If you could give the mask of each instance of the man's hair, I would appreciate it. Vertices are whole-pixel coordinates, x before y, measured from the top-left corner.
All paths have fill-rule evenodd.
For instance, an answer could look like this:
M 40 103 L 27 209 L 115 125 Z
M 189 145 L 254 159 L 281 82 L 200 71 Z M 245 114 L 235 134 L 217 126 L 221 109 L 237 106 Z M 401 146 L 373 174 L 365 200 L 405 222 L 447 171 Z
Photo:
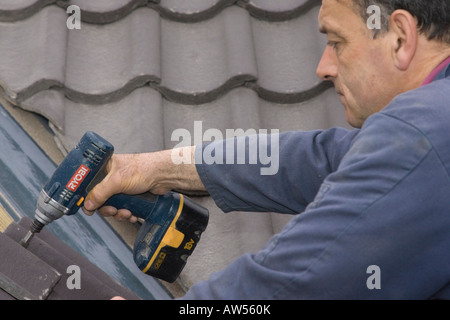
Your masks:
M 427 36 L 428 40 L 435 40 L 450 44 L 450 0 L 352 0 L 353 4 L 366 22 L 368 15 L 367 10 L 370 5 L 377 5 L 381 11 L 381 30 L 374 29 L 374 37 L 389 30 L 389 20 L 390 16 L 395 10 L 402 9 L 408 11 L 417 21 L 417 25 L 419 32 Z

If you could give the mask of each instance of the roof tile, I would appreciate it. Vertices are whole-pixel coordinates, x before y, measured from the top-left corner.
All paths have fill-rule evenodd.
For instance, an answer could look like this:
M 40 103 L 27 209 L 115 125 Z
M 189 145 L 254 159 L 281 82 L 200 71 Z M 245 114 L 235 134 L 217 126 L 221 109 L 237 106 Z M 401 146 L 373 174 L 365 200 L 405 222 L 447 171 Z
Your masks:
M 115 146 L 115 152 L 122 153 L 147 152 L 160 150 L 164 148 L 163 141 L 163 113 L 161 95 L 149 87 L 144 87 L 135 90 L 121 100 L 116 102 L 98 105 L 92 105 L 74 102 L 69 99 L 65 99 L 64 106 L 64 120 L 65 124 L 64 136 L 61 137 L 67 149 L 72 148 L 80 138 L 79 133 L 92 130 L 103 136 Z
M 95 24 L 107 24 L 124 18 L 137 8 L 145 6 L 151 7 L 166 19 L 186 23 L 197 22 L 209 19 L 220 14 L 223 9 L 232 5 L 238 5 L 246 9 L 251 14 L 261 20 L 274 21 L 283 21 L 295 18 L 306 13 L 313 7 L 320 5 L 320 0 L 200 0 L 183 1 L 173 0 L 120 0 L 114 1 L 100 0 L 96 1 L 82 0 L 34 0 L 31 4 L 29 0 L 20 0 L 7 2 L 0 4 L 0 21 L 8 22 L 26 19 L 48 5 L 55 5 L 65 9 L 70 5 L 78 5 L 83 12 L 82 21 Z
M 209 102 L 231 88 L 256 78 L 256 71 L 253 48 L 250 36 L 250 19 L 246 11 L 236 7 L 232 7 L 225 10 L 221 15 L 206 21 L 194 24 L 190 24 L 188 29 L 184 24 L 163 19 L 161 28 L 162 48 L 162 72 L 161 91 L 170 99 L 180 102 L 188 102 L 193 104 Z
M 53 86 L 63 86 L 65 77 L 64 73 L 65 67 L 67 34 L 65 29 L 60 26 L 65 25 L 66 19 L 64 12 L 59 7 L 49 6 L 27 19 L 12 23 L 0 22 L 0 46 L 2 50 L 0 57 L 0 83 L 9 98 L 18 103 L 38 92 Z
M 293 19 L 305 14 L 311 9 L 321 4 L 321 0 L 280 0 L 276 1 L 268 0 L 243 0 L 238 2 L 238 4 L 244 7 L 255 17 L 261 20 L 274 22 L 275 21 L 285 21 Z
M 296 19 L 284 22 L 271 23 L 252 18 L 252 26 L 255 49 L 257 53 L 258 75 L 258 79 L 257 84 L 264 89 L 287 94 L 300 92 L 309 89 L 318 84 L 320 80 L 315 73 L 316 68 L 321 56 L 321 49 L 317 40 L 321 37 L 316 29 L 318 24 L 316 15 L 317 10 L 314 10 L 314 14 L 308 15 L 301 19 Z
M 27 18 L 33 15 L 40 10 L 46 6 L 52 4 L 56 2 L 56 0 L 17 0 L 15 1 L 4 1 L 0 2 L 0 21 L 7 22 L 22 20 Z
M 159 82 L 160 76 L 160 51 L 159 44 L 160 34 L 158 13 L 148 8 L 141 8 L 136 10 L 126 19 L 102 26 L 85 24 L 80 30 L 73 29 L 69 32 L 68 41 L 66 73 L 66 94 L 71 100 L 86 103 L 107 103 L 111 101 L 116 101 L 128 94 L 134 89 L 150 82 Z

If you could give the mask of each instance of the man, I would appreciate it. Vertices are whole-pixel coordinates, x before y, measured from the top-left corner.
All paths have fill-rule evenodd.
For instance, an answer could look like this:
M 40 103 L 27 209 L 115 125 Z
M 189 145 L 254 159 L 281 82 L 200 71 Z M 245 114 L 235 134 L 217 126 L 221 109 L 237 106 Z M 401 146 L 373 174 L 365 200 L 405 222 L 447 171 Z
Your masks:
M 332 81 L 343 105 L 348 122 L 357 129 L 351 130 L 336 128 L 320 131 L 282 133 L 279 138 L 280 168 L 276 175 L 264 176 L 259 174 L 260 165 L 188 164 L 175 165 L 171 160 L 171 150 L 147 154 L 114 156 L 108 165 L 109 175 L 86 197 L 85 210 L 89 215 L 113 194 L 118 192 L 139 193 L 146 191 L 162 194 L 171 189 L 207 190 L 222 210 L 271 211 L 296 214 L 280 234 L 274 236 L 260 252 L 242 256 L 221 272 L 213 274 L 209 280 L 194 285 L 184 297 L 191 299 L 409 299 L 450 298 L 450 102 L 450 3 L 446 0 L 381 0 L 377 1 L 323 0 L 319 16 L 319 29 L 328 37 L 328 44 L 317 69 L 320 78 Z M 367 22 L 369 5 L 376 5 L 382 15 L 380 29 L 370 29 Z M 105 215 L 114 215 L 119 219 L 131 217 L 130 212 L 105 206 L 100 212 Z M 176 150 L 198 160 L 202 152 L 202 145 Z M 215 141 L 216 146 L 222 146 L 222 142 Z

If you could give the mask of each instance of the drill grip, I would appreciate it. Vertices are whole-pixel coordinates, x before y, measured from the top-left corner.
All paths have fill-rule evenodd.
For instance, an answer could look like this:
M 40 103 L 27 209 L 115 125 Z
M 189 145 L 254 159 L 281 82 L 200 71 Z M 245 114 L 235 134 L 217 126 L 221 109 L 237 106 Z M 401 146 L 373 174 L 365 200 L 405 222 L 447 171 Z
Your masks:
M 147 192 L 142 194 L 136 195 L 118 194 L 114 195 L 105 202 L 103 206 L 112 206 L 118 209 L 126 209 L 132 212 L 133 215 L 137 217 L 145 220 L 149 219 L 157 202 L 159 197 L 149 192 Z

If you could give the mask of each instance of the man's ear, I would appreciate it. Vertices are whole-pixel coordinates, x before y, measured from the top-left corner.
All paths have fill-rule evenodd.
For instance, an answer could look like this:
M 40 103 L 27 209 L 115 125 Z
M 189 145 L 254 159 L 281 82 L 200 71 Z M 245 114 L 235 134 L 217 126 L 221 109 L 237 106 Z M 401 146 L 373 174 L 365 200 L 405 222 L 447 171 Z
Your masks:
M 416 52 L 418 40 L 418 34 L 417 23 L 415 19 L 408 11 L 402 10 L 395 10 L 390 17 L 390 25 L 389 30 L 391 38 L 391 44 L 392 56 L 395 65 L 399 70 L 404 71 L 408 68 Z

